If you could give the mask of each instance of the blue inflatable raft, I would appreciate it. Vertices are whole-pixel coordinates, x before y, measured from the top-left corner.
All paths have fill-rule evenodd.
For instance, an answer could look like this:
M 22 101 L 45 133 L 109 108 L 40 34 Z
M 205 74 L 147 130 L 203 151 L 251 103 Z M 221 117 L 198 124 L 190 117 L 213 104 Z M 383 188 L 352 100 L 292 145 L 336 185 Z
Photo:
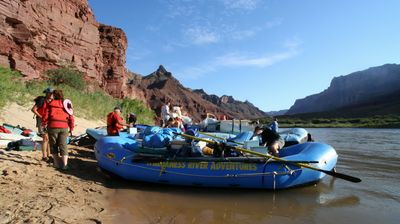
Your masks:
M 325 175 L 324 173 L 314 170 L 306 168 L 301 168 L 293 163 L 276 161 L 261 157 L 241 156 L 243 157 L 213 157 L 209 156 L 187 157 L 171 156 L 171 149 L 166 148 L 158 149 L 147 149 L 142 147 L 142 143 L 132 137 L 100 137 L 95 145 L 95 153 L 98 164 L 101 168 L 105 170 L 129 180 L 176 185 L 210 187 L 256 188 L 265 189 L 282 189 L 315 183 L 322 179 Z M 280 152 L 280 157 L 285 160 L 304 163 L 323 170 L 331 170 L 335 167 L 338 156 L 336 152 L 331 146 L 320 143 L 308 142 L 287 147 Z
M 97 128 L 90 128 L 86 129 L 86 134 L 87 134 L 96 140 L 101 139 L 99 138 L 107 136 L 107 131 L 106 127 L 101 127 Z M 142 132 L 144 130 L 149 126 L 147 125 L 138 124 L 136 127 L 138 132 Z M 132 136 L 126 131 L 128 130 L 124 130 L 120 132 L 120 137 L 127 137 Z

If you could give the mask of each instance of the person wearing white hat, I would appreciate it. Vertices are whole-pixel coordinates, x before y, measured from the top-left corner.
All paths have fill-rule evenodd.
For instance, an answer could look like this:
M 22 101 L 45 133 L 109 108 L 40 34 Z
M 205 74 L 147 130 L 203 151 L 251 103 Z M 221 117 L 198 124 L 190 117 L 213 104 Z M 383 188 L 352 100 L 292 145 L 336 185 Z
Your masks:
M 72 134 L 74 127 L 74 119 L 72 109 L 72 103 L 67 101 L 67 108 L 64 107 L 64 96 L 62 90 L 54 90 L 53 95 L 54 99 L 49 103 L 44 115 L 43 120 L 42 126 L 48 130 L 49 135 L 49 139 L 51 150 L 52 156 L 54 160 L 54 165 L 56 168 L 60 168 L 64 170 L 68 170 L 68 153 L 67 142 L 68 134 Z

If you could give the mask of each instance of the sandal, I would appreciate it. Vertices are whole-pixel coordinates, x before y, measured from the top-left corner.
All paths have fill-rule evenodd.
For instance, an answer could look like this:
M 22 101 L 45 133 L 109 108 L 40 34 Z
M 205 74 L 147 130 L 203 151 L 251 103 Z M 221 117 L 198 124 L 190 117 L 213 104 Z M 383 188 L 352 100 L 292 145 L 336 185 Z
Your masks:
M 42 161 L 49 162 L 49 157 L 42 157 Z

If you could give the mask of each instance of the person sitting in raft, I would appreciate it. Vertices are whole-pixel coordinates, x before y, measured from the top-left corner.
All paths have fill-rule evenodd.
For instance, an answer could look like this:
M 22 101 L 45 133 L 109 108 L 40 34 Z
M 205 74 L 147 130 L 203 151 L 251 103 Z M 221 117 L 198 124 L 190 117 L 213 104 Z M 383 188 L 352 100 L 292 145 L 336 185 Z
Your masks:
M 314 142 L 314 139 L 313 139 L 311 134 L 309 132 L 307 135 L 307 142 Z
M 284 145 L 284 141 L 277 132 L 275 132 L 268 128 L 262 128 L 258 126 L 256 126 L 254 131 L 254 135 L 256 136 L 260 136 L 261 140 L 260 142 L 260 146 L 268 147 L 269 153 L 277 157 L 279 157 L 279 150 L 282 149 Z
M 182 117 L 182 114 L 181 105 L 177 104 L 173 106 L 172 111 L 172 112 L 176 114 L 177 117 Z
M 121 116 L 121 108 L 117 106 L 118 107 L 115 107 L 113 112 L 110 112 L 107 116 L 107 135 L 110 136 L 119 136 L 120 130 L 124 127 L 122 126 L 132 127 L 132 125 L 124 122 Z
M 278 120 L 277 118 L 273 118 L 273 120 L 270 125 L 269 128 L 273 131 L 277 133 L 279 130 Z
M 175 117 L 171 117 L 168 121 L 167 126 L 165 127 L 170 128 L 180 128 L 184 133 L 185 131 L 185 129 L 182 122 L 177 117 L 173 118 Z

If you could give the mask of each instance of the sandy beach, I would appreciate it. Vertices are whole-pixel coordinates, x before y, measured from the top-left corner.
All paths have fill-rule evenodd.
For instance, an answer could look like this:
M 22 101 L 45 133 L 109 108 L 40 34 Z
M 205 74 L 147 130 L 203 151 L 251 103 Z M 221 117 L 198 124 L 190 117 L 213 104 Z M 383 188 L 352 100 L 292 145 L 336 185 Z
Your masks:
M 0 150 L 0 211 L 0 223 L 107 223 L 111 216 L 106 208 L 107 189 L 104 185 L 106 176 L 98 170 L 94 154 L 92 149 L 75 146 L 69 146 L 70 150 L 70 157 L 69 164 L 72 169 L 62 172 L 52 167 L 52 165 L 41 160 L 41 151 L 24 152 Z M 35 130 L 35 123 L 30 108 L 26 108 L 12 103 L 1 112 L 0 122 L 18 125 Z M 91 127 L 96 127 L 104 124 L 99 121 L 89 121 L 84 119 L 76 118 L 77 127 L 74 134 L 77 135 L 84 133 L 86 128 Z
M 65 172 L 57 170 L 47 163 L 39 159 L 41 155 L 39 151 L 33 152 L 21 152 L 0 150 L 0 202 L 0 208 L 2 212 L 0 214 L 0 223 L 104 223 L 104 220 L 108 217 L 106 208 L 106 187 L 104 187 L 104 175 L 97 170 L 96 162 L 93 158 L 93 150 L 76 147 L 70 147 L 70 153 L 71 157 L 69 163 L 71 169 Z
M 31 111 L 31 107 L 22 106 L 15 103 L 12 103 L 3 108 L 0 112 L 0 124 L 6 123 L 14 125 L 19 125 L 23 127 L 37 131 L 36 124 L 36 120 L 35 120 Z M 75 116 L 75 128 L 73 134 L 78 135 L 85 133 L 87 128 L 92 128 L 101 126 L 105 126 L 105 123 L 102 121 L 89 120 L 85 119 Z

